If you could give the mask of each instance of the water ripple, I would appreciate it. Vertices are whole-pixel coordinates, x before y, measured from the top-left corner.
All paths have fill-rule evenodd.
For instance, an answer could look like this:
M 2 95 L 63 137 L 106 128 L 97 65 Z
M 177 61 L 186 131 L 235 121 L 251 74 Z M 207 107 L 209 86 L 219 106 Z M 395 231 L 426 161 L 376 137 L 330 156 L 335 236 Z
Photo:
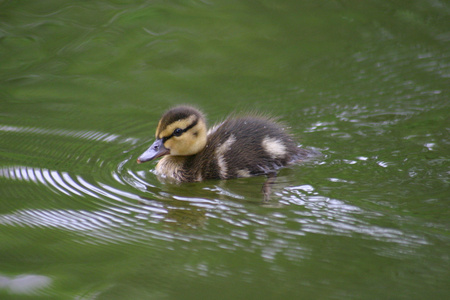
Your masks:
M 138 143 L 138 139 L 129 137 L 125 138 L 121 138 L 119 135 L 113 134 L 94 131 L 81 131 L 58 129 L 49 129 L 33 127 L 16 126 L 6 125 L 0 125 L 0 131 L 6 132 L 23 133 L 50 135 L 63 136 L 88 140 L 104 142 L 114 142 L 134 144 Z
M 18 276 L 12 277 L 0 275 L 0 289 L 4 289 L 13 294 L 34 295 L 39 290 L 47 287 L 51 285 L 52 279 L 46 276 L 41 275 L 29 274 L 23 274 Z
M 89 197 L 100 200 L 93 204 L 98 208 L 86 210 L 62 209 L 31 209 L 19 210 L 9 214 L 0 215 L 0 224 L 10 226 L 24 226 L 58 228 L 72 231 L 85 237 L 79 242 L 99 243 L 151 243 L 151 239 L 178 240 L 195 240 L 210 241 L 220 248 L 262 248 L 264 259 L 272 259 L 278 252 L 288 253 L 292 257 L 301 257 L 308 252 L 304 249 L 295 249 L 295 237 L 304 236 L 310 234 L 352 236 L 357 235 L 367 239 L 377 240 L 406 245 L 428 245 L 427 239 L 396 228 L 382 227 L 375 224 L 378 219 L 386 216 L 376 212 L 368 211 L 340 200 L 326 197 L 317 192 L 313 185 L 286 186 L 286 180 L 281 178 L 276 194 L 278 204 L 269 204 L 269 215 L 254 212 L 242 201 L 246 198 L 228 183 L 207 185 L 198 190 L 198 196 L 181 194 L 183 189 L 170 190 L 170 185 L 160 187 L 144 179 L 147 173 L 141 172 L 135 173 L 125 167 L 131 159 L 125 159 L 110 176 L 118 186 L 97 181 L 95 184 L 80 175 L 72 175 L 67 172 L 21 166 L 8 166 L 0 169 L 0 178 L 18 181 L 32 182 L 46 187 L 57 194 L 73 197 Z M 186 235 L 178 235 L 171 230 L 172 226 L 183 228 L 203 228 L 208 220 L 214 220 L 214 226 L 208 226 L 208 233 L 198 236 L 194 233 Z M 164 228 L 152 229 L 148 224 L 162 224 Z M 278 237 L 276 242 L 267 235 L 273 232 Z M 224 228 L 228 228 L 229 234 L 223 235 Z M 282 207 L 291 207 L 287 211 Z M 255 240 L 249 238 L 254 235 Z

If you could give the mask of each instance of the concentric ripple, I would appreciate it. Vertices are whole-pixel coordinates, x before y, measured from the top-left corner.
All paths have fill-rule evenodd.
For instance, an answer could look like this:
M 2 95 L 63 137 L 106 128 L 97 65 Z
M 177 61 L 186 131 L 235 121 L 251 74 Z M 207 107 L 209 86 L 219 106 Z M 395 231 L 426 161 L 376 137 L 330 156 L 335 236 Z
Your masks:
M 292 211 L 274 212 L 268 216 L 252 213 L 243 201 L 244 197 L 237 193 L 234 186 L 221 182 L 201 187 L 200 193 L 210 197 L 187 196 L 168 190 L 159 184 L 146 182 L 146 175 L 153 177 L 152 173 L 141 172 L 135 173 L 125 167 L 129 162 L 124 160 L 110 176 L 118 183 L 114 186 L 100 182 L 90 182 L 81 175 L 72 175 L 68 172 L 19 166 L 12 166 L 0 169 L 0 179 L 5 180 L 27 182 L 40 186 L 59 196 L 74 199 L 87 198 L 95 203 L 95 209 L 67 209 L 61 208 L 20 210 L 0 216 L 0 224 L 7 226 L 21 226 L 55 228 L 72 231 L 81 237 L 80 242 L 97 243 L 124 243 L 149 243 L 153 238 L 167 240 L 186 239 L 198 239 L 209 242 L 221 248 L 225 247 L 231 249 L 238 247 L 257 249 L 268 240 L 265 234 L 251 242 L 249 235 L 252 231 L 258 236 L 258 227 L 269 228 L 271 232 L 284 237 L 284 243 L 272 244 L 262 253 L 267 260 L 278 252 L 289 253 L 294 256 L 293 249 L 298 249 L 297 255 L 304 256 L 305 249 L 299 248 L 295 244 L 293 237 L 311 233 L 327 235 L 331 234 L 349 236 L 356 234 L 372 239 L 411 245 L 419 245 L 428 243 L 423 238 L 398 230 L 382 228 L 360 219 L 361 214 L 366 216 L 371 213 L 336 199 L 332 199 L 319 195 L 311 185 L 293 186 L 285 186 L 286 178 L 282 178 L 276 194 L 280 205 L 301 207 Z M 171 230 L 172 226 L 187 228 L 204 227 L 208 219 L 215 220 L 214 225 L 208 228 L 209 233 L 198 238 L 195 233 L 179 235 Z M 230 235 L 226 237 L 221 234 L 222 227 L 221 223 L 229 225 Z M 162 227 L 154 228 L 151 224 L 166 224 Z M 377 214 L 373 214 L 372 218 L 378 218 Z
M 281 171 L 273 188 L 273 200 L 269 203 L 262 203 L 261 187 L 265 179 L 260 177 L 223 181 L 212 181 L 190 184 L 177 184 L 159 181 L 153 170 L 155 164 L 136 165 L 135 156 L 148 146 L 148 142 L 133 138 L 133 131 L 122 136 L 115 133 L 50 129 L 2 125 L 0 131 L 24 144 L 37 143 L 43 136 L 48 137 L 51 143 L 57 137 L 65 137 L 62 141 L 57 141 L 54 148 L 45 148 L 48 159 L 40 164 L 41 149 L 37 147 L 27 147 L 27 158 L 0 167 L 0 183 L 14 182 L 18 198 L 25 197 L 22 188 L 39 195 L 41 199 L 58 199 L 52 202 L 38 201 L 27 208 L 20 207 L 0 216 L 0 224 L 7 226 L 20 226 L 52 228 L 73 232 L 80 243 L 131 243 L 150 244 L 153 239 L 190 241 L 199 240 L 210 244 L 211 249 L 262 249 L 262 256 L 266 259 L 272 259 L 278 253 L 283 253 L 293 259 L 308 255 L 308 250 L 297 245 L 296 237 L 312 234 L 350 237 L 355 236 L 394 244 L 398 247 L 418 247 L 429 244 L 425 237 L 394 227 L 376 225 L 379 219 L 390 220 L 393 225 L 397 222 L 396 216 L 389 216 L 371 208 L 372 199 L 360 206 L 340 199 L 329 192 L 338 187 L 348 188 L 359 186 L 356 190 L 362 194 L 369 186 L 355 178 L 347 180 L 346 173 L 370 169 L 375 174 L 386 169 L 397 169 L 401 171 L 404 166 L 395 163 L 379 149 L 375 155 L 371 149 L 347 155 L 323 148 L 325 155 L 318 160 L 304 163 L 300 166 Z M 351 135 L 364 136 L 375 135 L 382 136 L 389 128 L 407 120 L 416 114 L 415 110 L 406 111 L 400 109 L 389 112 L 362 106 L 352 108 L 336 106 L 330 111 L 314 112 L 319 115 L 333 114 L 336 119 L 325 122 L 317 121 L 305 129 L 305 134 L 326 134 L 334 137 L 334 142 L 352 143 L 342 127 L 350 123 L 353 129 Z M 328 168 L 335 171 L 338 166 L 340 172 L 325 178 L 319 183 L 308 182 L 308 178 L 320 169 L 324 172 Z M 70 157 L 65 151 L 73 144 L 79 144 L 75 160 L 68 160 L 63 164 L 54 163 L 64 157 Z M 177 230 L 189 230 L 182 234 Z M 8 205 L 15 207 L 12 201 Z

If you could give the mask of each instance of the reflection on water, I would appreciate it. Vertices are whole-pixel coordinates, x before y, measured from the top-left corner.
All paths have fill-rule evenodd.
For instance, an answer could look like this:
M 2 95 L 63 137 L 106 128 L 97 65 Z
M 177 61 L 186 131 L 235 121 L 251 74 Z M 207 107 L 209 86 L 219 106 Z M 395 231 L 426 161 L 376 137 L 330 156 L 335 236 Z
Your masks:
M 371 239 L 414 246 L 428 244 L 425 238 L 398 229 L 386 228 L 371 224 L 371 220 L 375 221 L 383 216 L 346 203 L 337 199 L 333 199 L 320 195 L 312 185 L 286 186 L 285 179 L 280 178 L 281 183 L 274 186 L 277 202 L 283 206 L 292 206 L 300 208 L 287 211 L 273 212 L 271 217 L 252 213 L 245 205 L 234 201 L 246 199 L 231 188 L 214 184 L 202 188 L 207 198 L 178 195 L 173 191 L 166 190 L 147 184 L 144 178 L 128 169 L 124 171 L 122 162 L 119 172 L 125 172 L 116 187 L 100 182 L 89 182 L 80 175 L 71 176 L 69 173 L 21 166 L 0 169 L 0 178 L 16 181 L 29 181 L 43 185 L 55 194 L 62 194 L 72 197 L 92 197 L 99 200 L 95 203 L 102 209 L 81 210 L 61 209 L 27 209 L 0 216 L 0 224 L 7 226 L 22 226 L 55 228 L 72 231 L 93 243 L 99 242 L 120 243 L 151 243 L 151 239 L 177 240 L 194 239 L 205 240 L 205 236 L 177 235 L 170 229 L 174 226 L 181 228 L 198 228 L 205 224 L 208 219 L 215 219 L 222 223 L 230 225 L 228 242 L 236 246 L 241 239 L 249 240 L 248 232 L 255 226 L 262 226 L 277 234 L 283 249 L 295 248 L 295 236 L 312 234 L 352 236 L 356 234 Z M 214 235 L 214 228 L 209 228 L 208 242 L 218 243 L 223 238 L 223 234 Z M 147 224 L 170 224 L 156 231 Z M 252 247 L 259 247 L 261 241 L 257 241 Z M 332 183 L 340 180 L 331 178 Z M 268 206 L 261 201 L 261 207 Z M 113 179 L 122 175 L 114 174 Z
M 18 294 L 31 295 L 36 294 L 39 290 L 47 287 L 51 285 L 52 280 L 48 277 L 40 275 L 25 274 L 27 275 L 20 275 L 13 277 L 11 277 L 0 275 L 0 289 L 4 289 L 8 292 L 14 294 Z

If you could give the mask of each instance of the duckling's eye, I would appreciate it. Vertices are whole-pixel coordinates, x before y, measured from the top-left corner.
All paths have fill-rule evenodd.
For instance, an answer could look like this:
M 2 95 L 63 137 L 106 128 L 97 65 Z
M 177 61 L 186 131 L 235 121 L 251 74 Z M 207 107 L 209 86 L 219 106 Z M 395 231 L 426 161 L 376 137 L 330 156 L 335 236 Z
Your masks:
M 180 136 L 183 132 L 183 130 L 179 128 L 178 128 L 174 130 L 173 135 L 176 136 Z

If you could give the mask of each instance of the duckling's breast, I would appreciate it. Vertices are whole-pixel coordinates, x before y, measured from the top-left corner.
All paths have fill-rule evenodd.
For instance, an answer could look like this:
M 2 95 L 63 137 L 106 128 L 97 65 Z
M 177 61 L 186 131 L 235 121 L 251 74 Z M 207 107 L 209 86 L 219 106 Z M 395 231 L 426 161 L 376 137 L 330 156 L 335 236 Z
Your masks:
M 157 164 L 155 169 L 158 175 L 165 177 L 172 178 L 178 181 L 194 181 L 190 179 L 192 178 L 187 178 L 187 175 L 183 167 L 186 159 L 186 157 L 178 156 L 164 156 Z

